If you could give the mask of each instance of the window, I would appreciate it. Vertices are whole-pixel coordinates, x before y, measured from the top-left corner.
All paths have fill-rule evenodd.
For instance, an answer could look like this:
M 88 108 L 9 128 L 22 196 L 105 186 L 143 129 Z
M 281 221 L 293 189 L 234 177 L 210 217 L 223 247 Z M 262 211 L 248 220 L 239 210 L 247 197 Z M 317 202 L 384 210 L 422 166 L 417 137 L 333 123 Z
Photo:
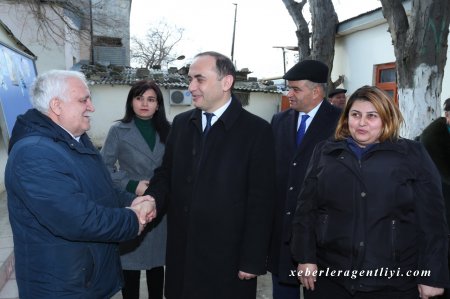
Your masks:
M 386 64 L 375 65 L 374 70 L 375 68 L 375 86 L 387 92 L 398 106 L 397 86 L 396 75 L 396 68 L 395 63 L 388 63 Z
M 112 37 L 104 36 L 94 36 L 94 38 L 93 42 L 95 46 L 102 46 L 117 47 L 121 47 L 123 46 L 121 38 Z

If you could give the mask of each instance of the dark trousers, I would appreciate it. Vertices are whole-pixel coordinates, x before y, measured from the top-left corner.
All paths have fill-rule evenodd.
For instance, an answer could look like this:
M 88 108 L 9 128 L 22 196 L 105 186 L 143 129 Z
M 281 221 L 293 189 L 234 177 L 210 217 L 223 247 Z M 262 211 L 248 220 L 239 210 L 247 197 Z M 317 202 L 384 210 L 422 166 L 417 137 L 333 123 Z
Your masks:
M 272 274 L 272 281 L 273 299 L 300 299 L 300 285 L 294 285 L 282 283 L 279 280 L 279 279 L 278 275 Z
M 147 298 L 151 299 L 163 299 L 164 269 L 162 265 L 161 267 L 157 267 L 150 270 L 146 270 L 146 279 L 149 297 Z M 122 293 L 123 299 L 139 299 L 140 289 L 140 278 L 141 270 L 123 270 L 124 280 L 124 286 L 122 289 Z
M 307 299 L 373 299 L 418 299 L 419 295 L 417 287 L 406 291 L 385 291 L 363 292 L 357 292 L 354 294 L 349 293 L 344 287 L 336 283 L 327 277 L 319 277 L 315 285 L 315 290 L 313 291 L 304 289 L 304 298 Z

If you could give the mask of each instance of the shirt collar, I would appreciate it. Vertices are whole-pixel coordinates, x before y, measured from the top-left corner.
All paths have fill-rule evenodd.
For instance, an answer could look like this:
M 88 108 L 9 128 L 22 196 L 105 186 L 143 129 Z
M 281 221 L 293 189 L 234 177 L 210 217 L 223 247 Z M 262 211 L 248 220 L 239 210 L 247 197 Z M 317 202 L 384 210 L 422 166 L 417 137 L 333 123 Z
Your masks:
M 231 103 L 232 98 L 230 96 L 230 99 L 222 106 L 216 110 L 212 112 L 214 115 L 211 120 L 211 125 L 213 125 L 221 116 L 224 113 Z M 202 121 L 203 129 L 206 125 L 206 116 L 204 115 L 204 111 L 202 111 Z
M 320 107 L 323 102 L 323 99 L 320 103 L 315 106 L 312 110 L 307 113 L 301 112 L 299 112 L 299 115 L 297 123 L 297 128 L 299 127 L 301 119 L 301 116 L 306 114 L 310 116 L 309 117 L 306 121 L 306 126 L 305 130 L 309 127 L 309 123 L 310 124 L 317 113 Z
M 74 135 L 62 126 L 58 124 L 57 125 L 59 126 L 65 131 L 74 139 L 78 142 L 80 142 L 80 136 L 75 137 Z

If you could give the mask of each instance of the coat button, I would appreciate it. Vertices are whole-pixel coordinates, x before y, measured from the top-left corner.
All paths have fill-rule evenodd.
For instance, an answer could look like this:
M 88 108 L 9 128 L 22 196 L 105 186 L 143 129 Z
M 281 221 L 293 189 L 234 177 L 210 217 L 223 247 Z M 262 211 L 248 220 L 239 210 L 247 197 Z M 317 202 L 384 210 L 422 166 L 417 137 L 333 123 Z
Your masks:
M 286 215 L 290 216 L 291 214 L 291 212 L 289 211 L 285 213 L 287 214 Z
M 292 165 L 295 167 L 297 165 L 296 161 L 295 163 L 294 161 Z
M 366 197 L 366 193 L 364 192 L 362 192 L 361 195 L 361 197 L 364 197 L 362 198 Z
M 295 188 L 291 186 L 290 188 L 289 186 L 289 191 L 291 191 Z

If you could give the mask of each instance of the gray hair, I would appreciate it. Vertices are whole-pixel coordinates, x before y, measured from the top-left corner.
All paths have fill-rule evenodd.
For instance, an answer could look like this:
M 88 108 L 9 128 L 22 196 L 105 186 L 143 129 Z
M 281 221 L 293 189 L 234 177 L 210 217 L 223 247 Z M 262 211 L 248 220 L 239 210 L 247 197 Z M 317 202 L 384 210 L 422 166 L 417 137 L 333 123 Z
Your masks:
M 49 109 L 50 101 L 54 98 L 58 98 L 64 101 L 68 100 L 67 96 L 69 86 L 67 81 L 72 78 L 79 79 L 87 85 L 86 77 L 81 73 L 76 71 L 60 70 L 51 70 L 40 75 L 36 78 L 32 85 L 30 89 L 31 102 L 32 106 L 41 112 L 46 114 Z
M 325 95 L 326 93 L 327 88 L 328 84 L 326 83 L 319 83 L 308 80 L 306 80 L 307 84 L 307 86 L 311 89 L 312 89 L 317 86 L 321 88 Z

